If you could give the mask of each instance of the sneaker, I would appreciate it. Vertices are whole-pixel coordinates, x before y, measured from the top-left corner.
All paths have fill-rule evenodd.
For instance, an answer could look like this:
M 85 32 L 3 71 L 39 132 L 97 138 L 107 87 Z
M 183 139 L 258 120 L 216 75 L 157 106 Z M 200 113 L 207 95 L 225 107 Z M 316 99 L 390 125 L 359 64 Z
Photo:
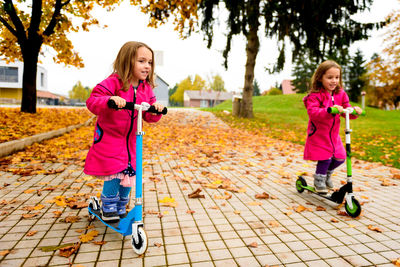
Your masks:
M 326 175 L 320 174 L 314 174 L 314 183 L 315 191 L 318 193 L 324 194 L 328 193 L 328 191 L 326 187 Z
M 103 195 L 101 195 L 102 206 L 101 209 L 101 217 L 103 221 L 116 221 L 120 219 L 117 208 L 117 202 L 119 201 L 119 197 L 118 195 L 115 197 L 106 197 Z
M 329 189 L 333 189 L 334 187 L 331 177 L 331 176 L 333 172 L 334 171 L 328 171 L 326 177 L 326 187 Z

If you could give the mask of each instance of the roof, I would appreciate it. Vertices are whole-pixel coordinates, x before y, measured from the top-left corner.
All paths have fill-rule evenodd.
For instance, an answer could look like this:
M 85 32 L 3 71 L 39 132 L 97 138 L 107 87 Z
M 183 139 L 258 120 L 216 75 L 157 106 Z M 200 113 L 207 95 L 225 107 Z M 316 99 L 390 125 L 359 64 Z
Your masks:
M 282 83 L 282 93 L 285 94 L 295 94 L 296 92 L 292 89 L 296 88 L 292 85 L 291 80 L 283 80 Z
M 214 100 L 218 99 L 219 100 L 227 100 L 232 98 L 233 94 L 232 92 L 209 91 L 207 91 L 201 90 L 188 90 L 184 92 L 190 99 L 195 99 L 206 100 L 210 99 Z
M 60 97 L 52 93 L 47 91 L 37 90 L 37 97 L 44 98 L 59 99 Z

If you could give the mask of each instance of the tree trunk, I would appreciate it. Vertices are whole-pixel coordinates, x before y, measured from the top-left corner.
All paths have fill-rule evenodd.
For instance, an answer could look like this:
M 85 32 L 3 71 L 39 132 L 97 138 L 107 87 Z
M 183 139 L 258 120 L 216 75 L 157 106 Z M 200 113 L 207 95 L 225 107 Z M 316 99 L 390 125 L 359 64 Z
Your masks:
M 36 42 L 28 41 L 22 50 L 24 65 L 23 74 L 22 89 L 22 93 L 21 112 L 36 113 L 37 91 L 36 82 L 37 84 L 37 69 L 38 57 L 40 50 L 41 42 Z
M 246 55 L 245 76 L 244 83 L 243 92 L 240 110 L 239 116 L 246 118 L 253 118 L 253 102 L 252 104 L 253 89 L 254 71 L 256 62 L 256 58 L 258 53 L 259 47 L 258 29 L 260 25 L 258 19 L 260 15 L 260 0 L 250 0 L 247 4 L 247 13 L 249 29 L 246 35 L 247 42 L 246 47 Z
M 246 53 L 247 56 L 245 70 L 245 78 L 244 83 L 243 94 L 241 104 L 240 112 L 239 116 L 246 118 L 253 118 L 253 105 L 252 101 L 253 91 L 254 71 L 256 62 L 256 58 L 258 53 L 259 47 L 259 41 L 257 33 L 258 31 L 258 26 L 254 27 L 251 27 L 249 32 L 247 36 Z

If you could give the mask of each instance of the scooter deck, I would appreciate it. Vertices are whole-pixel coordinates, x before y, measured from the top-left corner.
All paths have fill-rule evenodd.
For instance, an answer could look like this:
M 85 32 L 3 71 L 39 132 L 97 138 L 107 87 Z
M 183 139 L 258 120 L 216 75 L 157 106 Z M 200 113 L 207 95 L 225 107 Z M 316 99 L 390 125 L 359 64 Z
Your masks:
M 103 220 L 102 221 L 101 215 L 101 211 L 99 210 L 94 210 L 90 207 L 88 207 L 89 213 L 90 213 L 96 216 L 102 223 L 116 231 L 122 234 L 123 234 L 123 232 L 119 227 L 119 220 L 117 221 L 111 221 L 107 222 Z

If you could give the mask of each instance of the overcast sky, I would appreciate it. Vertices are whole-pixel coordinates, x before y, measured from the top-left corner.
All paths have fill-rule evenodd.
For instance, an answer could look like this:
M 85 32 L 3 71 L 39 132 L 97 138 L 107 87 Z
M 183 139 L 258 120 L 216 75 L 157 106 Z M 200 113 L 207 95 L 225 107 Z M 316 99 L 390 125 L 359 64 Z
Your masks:
M 202 33 L 194 34 L 189 38 L 184 40 L 180 39 L 178 33 L 174 31 L 171 24 L 162 26 L 157 29 L 147 27 L 148 17 L 136 7 L 129 5 L 129 0 L 110 13 L 100 9 L 96 11 L 96 16 L 103 25 L 108 25 L 107 28 L 92 27 L 90 32 L 73 33 L 69 35 L 77 51 L 84 60 L 85 67 L 81 69 L 54 64 L 49 51 L 45 52 L 46 57 L 41 59 L 48 72 L 48 90 L 55 93 L 66 95 L 79 80 L 85 86 L 93 87 L 108 76 L 111 72 L 113 62 L 121 46 L 128 41 L 141 41 L 147 44 L 154 50 L 163 52 L 163 66 L 156 66 L 155 72 L 172 87 L 190 75 L 198 74 L 205 80 L 216 74 L 221 75 L 224 80 L 226 89 L 230 91 L 241 91 L 244 83 L 245 58 L 245 39 L 241 36 L 234 38 L 228 63 L 229 67 L 227 71 L 223 67 L 222 51 L 225 47 L 225 37 L 222 29 L 220 34 L 214 33 L 215 38 L 211 49 L 207 49 Z M 287 64 L 283 72 L 277 75 L 270 75 L 264 69 L 275 62 L 277 55 L 276 42 L 267 39 L 259 32 L 261 45 L 256 64 L 255 76 L 260 86 L 261 91 L 267 90 L 278 82 L 290 78 L 292 65 Z M 372 19 L 376 21 L 381 20 L 394 9 L 398 9 L 400 5 L 399 0 L 375 0 L 370 12 L 362 15 L 360 19 Z M 372 54 L 381 50 L 382 42 L 382 30 L 374 33 L 369 40 L 355 43 L 351 50 L 361 49 L 366 59 L 370 58 Z

